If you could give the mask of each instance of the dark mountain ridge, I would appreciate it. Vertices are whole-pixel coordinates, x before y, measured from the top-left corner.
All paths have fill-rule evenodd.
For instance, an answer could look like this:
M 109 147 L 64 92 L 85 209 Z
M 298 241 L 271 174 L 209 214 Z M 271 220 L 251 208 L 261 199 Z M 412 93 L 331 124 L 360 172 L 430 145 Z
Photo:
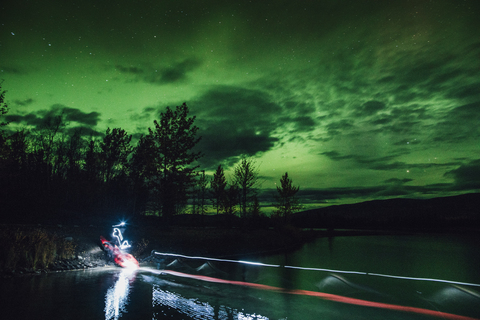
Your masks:
M 303 211 L 292 215 L 291 220 L 292 225 L 304 228 L 348 228 L 371 229 L 421 229 L 444 228 L 480 228 L 480 193 L 472 193 L 455 196 L 426 199 L 418 199 L 398 198 L 383 200 L 374 200 L 353 204 L 335 205 Z

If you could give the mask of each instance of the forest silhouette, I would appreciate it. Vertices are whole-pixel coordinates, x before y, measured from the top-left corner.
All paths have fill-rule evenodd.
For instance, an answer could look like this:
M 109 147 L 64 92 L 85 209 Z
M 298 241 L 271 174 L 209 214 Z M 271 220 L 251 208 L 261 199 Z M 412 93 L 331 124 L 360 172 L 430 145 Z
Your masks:
M 258 186 L 258 171 L 252 158 L 243 157 L 235 168 L 232 181 L 228 183 L 220 164 L 211 181 L 196 163 L 203 156 L 195 147 L 201 138 L 197 136 L 198 127 L 194 124 L 196 116 L 189 116 L 188 106 L 184 103 L 174 109 L 168 107 L 134 146 L 130 135 L 122 128 L 108 128 L 102 137 L 86 136 L 82 128 L 70 129 L 65 116 L 61 111 L 45 116 L 36 130 L 8 130 L 9 124 L 5 121 L 1 122 L 0 136 L 0 206 L 2 213 L 2 221 L 14 223 L 40 223 L 46 221 L 78 222 L 97 219 L 111 219 L 120 215 L 126 217 L 142 217 L 149 216 L 161 218 L 163 223 L 170 224 L 172 217 L 181 213 L 206 214 L 224 214 L 244 220 L 255 220 L 255 225 L 266 225 L 260 222 L 268 218 L 261 212 L 256 190 Z M 286 173 L 283 178 L 288 180 L 285 186 L 293 190 L 278 190 L 280 197 L 275 216 L 293 213 L 290 203 L 298 203 L 295 195 L 299 187 L 293 187 Z M 2 117 L 10 111 L 5 101 L 5 94 L 0 85 L 1 98 L 0 103 Z M 285 199 L 286 194 L 291 200 Z

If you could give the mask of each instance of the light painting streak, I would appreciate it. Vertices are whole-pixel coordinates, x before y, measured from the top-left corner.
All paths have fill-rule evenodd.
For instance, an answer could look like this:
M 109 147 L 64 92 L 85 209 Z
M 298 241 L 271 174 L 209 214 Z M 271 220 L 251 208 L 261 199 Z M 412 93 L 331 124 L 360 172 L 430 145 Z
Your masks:
M 350 274 L 354 274 L 370 276 L 386 277 L 391 278 L 407 280 L 424 281 L 447 283 L 449 284 L 471 286 L 480 287 L 480 284 L 470 283 L 439 279 L 429 278 L 408 277 L 404 276 L 389 275 L 383 274 L 373 273 L 358 271 L 348 271 L 331 269 L 319 268 L 313 268 L 293 266 L 282 266 L 285 268 L 302 270 L 313 271 L 317 271 L 337 273 Z M 155 252 L 155 254 L 160 255 L 169 256 L 173 256 L 191 259 L 211 260 L 216 261 L 239 263 L 253 265 L 268 267 L 283 267 L 280 265 L 266 264 L 257 262 L 253 262 L 238 260 L 221 259 L 204 257 L 190 256 L 176 254 Z
M 113 228 L 114 231 L 112 235 L 118 239 L 118 242 L 120 246 L 120 249 L 125 249 L 131 247 L 127 240 L 123 241 L 123 236 L 121 232 L 118 228 Z
M 155 252 L 155 254 L 159 255 L 168 256 L 172 256 L 191 259 L 206 260 L 218 261 L 225 262 L 229 262 L 246 264 L 253 265 L 261 266 L 274 267 L 281 267 L 281 265 L 266 264 L 257 262 L 251 262 L 247 261 L 237 260 L 222 259 L 205 257 L 195 256 L 188 256 L 179 254 L 165 253 Z
M 327 293 L 304 290 L 287 290 L 282 288 L 261 284 L 239 281 L 226 280 L 222 279 L 199 275 L 188 274 L 170 270 L 160 270 L 158 274 L 169 274 L 175 276 L 200 280 L 215 283 L 228 284 L 249 287 L 261 290 L 267 290 L 282 293 L 298 295 L 304 295 L 316 297 L 326 300 L 336 302 L 367 307 L 378 308 L 424 315 L 437 317 L 452 320 L 480 320 L 475 318 L 432 310 L 415 307 L 405 306 L 371 301 L 353 298 Z

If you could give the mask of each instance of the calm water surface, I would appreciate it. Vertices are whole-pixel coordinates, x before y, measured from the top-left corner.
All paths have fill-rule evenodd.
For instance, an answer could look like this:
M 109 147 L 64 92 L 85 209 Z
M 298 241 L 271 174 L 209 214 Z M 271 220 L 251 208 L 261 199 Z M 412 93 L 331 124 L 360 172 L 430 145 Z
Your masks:
M 471 284 L 480 284 L 480 248 L 477 236 L 375 236 L 322 238 L 291 254 L 270 256 L 254 259 L 270 266 L 169 257 L 165 257 L 165 263 L 172 272 L 157 269 L 157 264 L 145 265 L 134 272 L 114 267 L 40 275 L 1 280 L 2 319 L 303 319 L 457 319 L 480 318 L 480 287 Z M 447 280 L 455 283 L 420 280 L 419 278 Z M 393 278 L 389 275 L 417 279 Z M 305 267 L 300 269 L 289 267 Z

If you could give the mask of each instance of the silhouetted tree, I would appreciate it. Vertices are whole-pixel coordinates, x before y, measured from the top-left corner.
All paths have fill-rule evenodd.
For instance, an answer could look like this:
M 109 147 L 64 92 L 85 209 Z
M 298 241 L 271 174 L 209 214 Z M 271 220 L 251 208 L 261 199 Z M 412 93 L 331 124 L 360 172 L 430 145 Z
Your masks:
M 225 176 L 224 171 L 221 165 L 219 165 L 216 170 L 211 181 L 210 185 L 210 189 L 211 199 L 213 207 L 216 211 L 217 214 L 221 213 L 224 209 L 222 203 L 223 205 L 223 198 L 225 197 L 227 182 Z
M 132 136 L 128 135 L 126 131 L 120 128 L 115 128 L 112 130 L 108 128 L 105 136 L 100 143 L 101 154 L 100 152 L 101 174 L 103 185 L 103 193 L 104 197 L 103 204 L 104 212 L 113 212 L 121 210 L 125 210 L 128 205 L 130 188 L 128 178 L 128 158 L 133 149 L 130 144 Z
M 62 134 L 67 124 L 62 113 L 55 115 L 49 115 L 42 119 L 42 123 L 39 127 L 40 131 L 34 132 L 35 142 L 33 145 L 35 150 L 39 152 L 38 155 L 42 155 L 45 163 L 48 167 L 50 175 L 50 179 L 53 177 L 54 171 L 62 161 L 62 149 L 61 151 Z
M 7 136 L 4 133 L 3 129 L 7 124 L 8 126 L 8 122 L 6 122 L 0 121 L 0 170 L 2 166 L 2 161 L 5 161 L 8 156 L 7 140 Z M 4 102 L 5 96 L 6 91 L 2 91 L 1 86 L 3 82 L 2 80 L 0 83 L 0 119 L 6 114 L 8 113 L 8 107 L 6 103 Z
M 207 211 L 206 201 L 208 180 L 204 170 L 202 170 L 202 172 L 199 177 L 198 183 L 199 191 L 199 210 L 200 214 L 204 215 Z
M 127 161 L 129 156 L 132 151 L 132 148 L 130 144 L 132 136 L 127 134 L 125 130 L 118 128 L 111 130 L 108 128 L 102 143 L 100 144 L 101 150 L 101 158 L 103 170 L 102 169 L 103 176 L 103 180 L 107 183 L 112 180 L 115 176 L 124 175 L 127 168 Z
M 130 179 L 132 183 L 134 200 L 133 205 L 133 213 L 140 213 L 145 211 L 148 201 L 151 196 L 158 198 L 158 187 L 159 185 L 157 173 L 157 165 L 155 155 L 155 144 L 151 135 L 146 135 L 141 137 L 137 145 L 134 149 L 129 163 L 130 167 Z
M 246 217 L 248 203 L 253 199 L 252 196 L 255 195 L 256 190 L 255 189 L 257 185 L 258 181 L 258 171 L 256 167 L 253 159 L 249 158 L 243 158 L 239 164 L 234 168 L 234 181 L 235 185 L 239 188 L 240 194 L 240 199 L 241 213 L 242 217 Z
M 199 166 L 192 166 L 193 162 L 200 158 L 201 153 L 191 151 L 201 139 L 196 137 L 198 127 L 194 125 L 195 117 L 188 117 L 189 110 L 185 103 L 181 106 L 177 106 L 175 111 L 167 107 L 166 113 L 161 113 L 160 121 L 154 121 L 155 127 L 153 130 L 149 128 L 149 133 L 155 145 L 155 158 L 157 165 L 157 170 L 158 182 L 160 193 L 160 201 L 163 215 L 167 218 L 177 212 L 177 208 L 185 205 L 187 198 L 187 190 L 195 183 L 194 179 L 196 174 L 195 169 Z
M 2 87 L 3 79 L 0 83 L 0 116 L 1 116 L 5 115 L 8 111 L 8 106 L 5 102 L 5 95 L 6 91 L 2 91 Z M 9 123 L 7 122 L 1 122 L 0 120 L 0 129 L 1 129 Z M 0 135 L 2 135 L 2 131 L 0 131 Z
M 207 191 L 208 179 L 206 175 L 205 170 L 202 170 L 198 176 L 196 184 L 193 186 L 192 197 L 192 213 L 195 214 L 205 215 L 207 212 L 207 207 L 206 203 L 207 199 Z M 203 224 L 203 216 L 202 218 L 202 226 Z
M 82 166 L 84 151 L 84 145 L 85 141 L 81 137 L 81 130 L 77 128 L 73 133 L 68 139 L 66 153 L 66 158 L 68 162 L 68 168 L 67 177 L 70 179 L 75 180 L 78 178 L 80 170 Z
M 226 214 L 234 215 L 236 212 L 236 207 L 239 202 L 238 200 L 239 198 L 239 190 L 236 185 L 229 185 L 229 187 L 225 189 L 225 193 L 223 198 L 222 199 L 222 206 Z
M 256 195 L 253 196 L 253 201 L 250 212 L 251 217 L 256 218 L 260 217 L 262 213 L 261 212 L 259 201 Z
M 100 164 L 100 148 L 98 144 L 97 140 L 91 139 L 88 143 L 85 154 L 84 165 L 83 169 L 85 173 L 87 180 L 93 183 L 99 181 L 100 181 L 100 171 L 101 173 Z
M 296 195 L 299 190 L 298 186 L 296 187 L 292 185 L 292 180 L 288 176 L 287 171 L 282 177 L 280 181 L 281 186 L 277 186 L 277 190 L 278 194 L 277 199 L 276 209 L 274 212 L 276 215 L 284 219 L 284 223 L 288 223 L 289 216 L 302 208 Z

